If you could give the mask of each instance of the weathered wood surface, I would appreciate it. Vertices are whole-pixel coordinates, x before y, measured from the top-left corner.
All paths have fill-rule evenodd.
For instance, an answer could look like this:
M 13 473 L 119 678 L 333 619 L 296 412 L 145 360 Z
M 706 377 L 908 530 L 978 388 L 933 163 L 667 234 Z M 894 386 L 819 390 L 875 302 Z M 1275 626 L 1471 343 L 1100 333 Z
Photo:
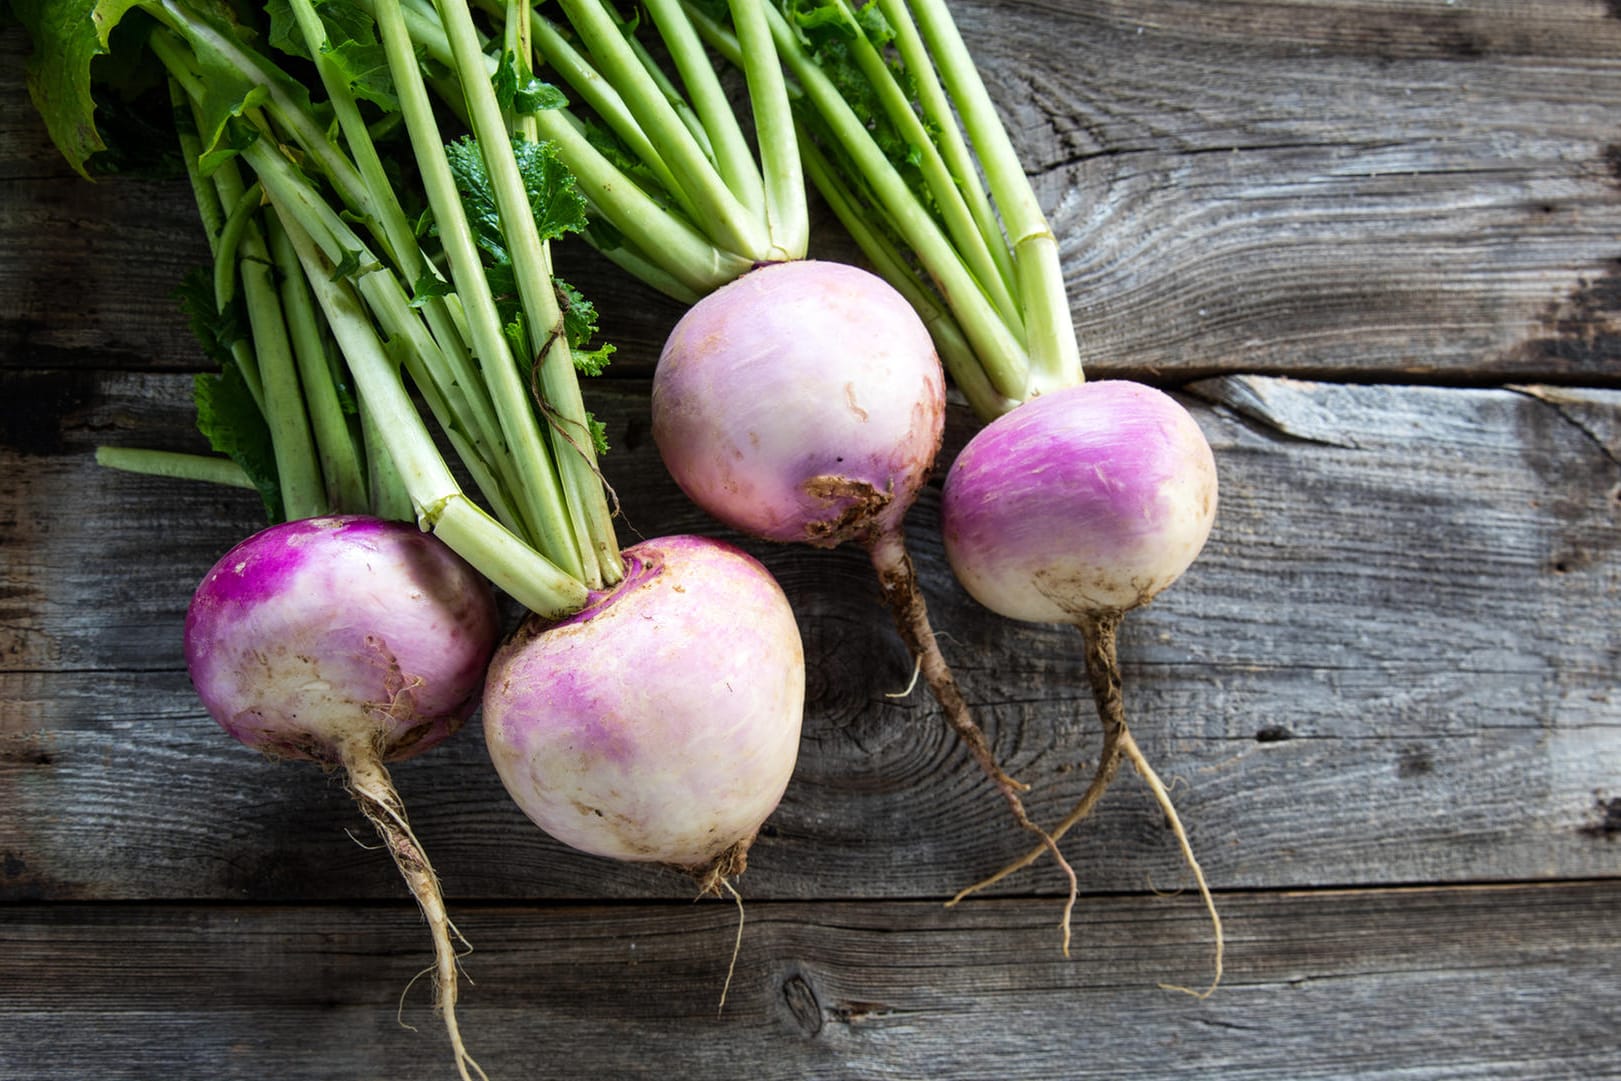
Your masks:
M 955 6 L 1054 217 L 1089 370 L 1176 386 L 1218 452 L 1223 505 L 1210 548 L 1185 580 L 1126 625 L 1128 706 L 1146 750 L 1168 777 L 1229 923 L 1226 987 L 1202 1005 L 1154 986 L 1203 978 L 1209 935 L 1195 900 L 1149 893 L 1186 882 L 1159 814 L 1128 777 L 1066 846 L 1085 888 L 1074 960 L 1057 955 L 1057 877 L 1040 865 L 954 912 L 934 903 L 1023 846 L 922 692 L 899 698 L 911 675 L 860 555 L 750 546 L 784 582 L 805 629 L 810 689 L 802 763 L 742 882 L 750 916 L 727 1014 L 712 1016 L 735 918 L 672 874 L 568 853 L 526 824 L 488 770 L 477 727 L 395 774 L 475 953 L 463 1024 L 495 1076 L 962 1077 L 1621 1078 L 1615 986 L 1621 934 L 1621 163 L 1621 21 L 1612 3 L 960 1 Z M 258 519 L 252 496 L 105 473 L 87 455 L 100 442 L 196 449 L 184 395 L 200 359 L 168 294 L 204 249 L 183 184 L 76 180 L 56 158 L 22 98 L 18 34 L 0 33 L 0 1077 L 442 1077 L 449 1069 L 420 993 L 406 999 L 418 1037 L 395 1026 L 396 1001 L 427 956 L 420 923 L 334 781 L 306 768 L 265 763 L 223 738 L 194 702 L 179 655 L 179 623 L 192 583 Z M 1098 747 L 1074 632 L 991 620 L 952 584 L 938 543 L 932 491 L 910 520 L 915 554 L 949 653 L 998 750 L 1050 820 L 1077 794 Z M 714 529 L 665 479 L 646 431 L 646 372 L 677 309 L 574 252 L 569 271 L 600 303 L 621 361 L 592 403 L 611 425 L 610 476 L 640 534 Z M 946 458 L 971 427 L 956 411 Z
M 1609 990 L 1621 976 L 1621 909 L 1616 884 L 1576 883 L 1552 887 L 1231 895 L 1225 898 L 1234 950 L 1226 988 L 1205 1002 L 1155 988 L 1158 980 L 1200 980 L 1207 947 L 1197 914 L 1169 918 L 1134 897 L 1089 900 L 1071 962 L 1050 952 L 1050 910 L 1026 901 L 991 901 L 957 914 L 919 903 L 757 904 L 749 911 L 742 954 L 722 1012 L 718 1010 L 736 918 L 729 904 L 467 908 L 457 920 L 476 948 L 464 961 L 472 980 L 460 1011 L 475 1055 L 494 1077 L 622 1078 L 744 1076 L 762 1081 L 882 1079 L 1065 1081 L 1193 1076 L 1288 1081 L 1351 1077 L 1381 1081 L 1612 1079 L 1621 1075 L 1614 1051 L 1621 1010 Z M 422 962 L 421 924 L 402 908 L 47 905 L 14 909 L 0 935 L 0 1005 L 10 1025 L 0 1049 L 0 1075 L 42 1081 L 198 1076 L 312 1081 L 348 1077 L 443 1078 L 438 1031 L 421 984 L 406 991 Z

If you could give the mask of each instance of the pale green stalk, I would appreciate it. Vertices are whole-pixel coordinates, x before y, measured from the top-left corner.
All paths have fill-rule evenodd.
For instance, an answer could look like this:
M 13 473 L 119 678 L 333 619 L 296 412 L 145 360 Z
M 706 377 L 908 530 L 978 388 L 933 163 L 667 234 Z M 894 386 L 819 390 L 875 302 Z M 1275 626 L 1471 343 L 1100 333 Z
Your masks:
M 625 41 L 614 20 L 600 6 L 598 0 L 560 0 L 571 22 L 586 44 L 604 77 L 613 82 L 650 138 L 663 148 L 665 160 L 685 193 L 696 207 L 703 227 L 721 247 L 754 260 L 770 251 L 763 225 L 730 190 L 706 155 Z
M 300 377 L 330 509 L 356 513 L 369 507 L 364 470 L 349 419 L 344 413 L 333 382 L 319 319 L 295 251 L 275 215 L 267 215 L 266 224 L 272 256 L 280 278 L 280 293 Z
M 759 5 L 748 0 L 731 0 L 730 4 L 740 56 L 739 65 L 744 73 L 754 122 L 764 188 L 766 226 L 773 245 L 773 257 L 784 260 L 804 259 L 809 245 L 809 216 L 798 140 L 782 66 L 777 57 L 769 23 Z
M 446 467 L 357 295 L 345 280 L 333 281 L 333 265 L 293 217 L 281 219 L 325 317 L 340 345 L 371 415 L 375 432 L 385 444 L 420 524 L 440 537 L 483 574 L 533 612 L 557 619 L 583 607 L 589 597 L 584 585 L 514 536 L 464 495 Z
M 1012 288 L 1016 275 L 1001 222 L 985 190 L 980 172 L 963 137 L 957 117 L 904 0 L 878 0 L 879 6 L 895 33 L 895 47 L 913 80 L 924 116 L 931 124 L 940 153 L 948 165 L 977 225 L 1005 288 Z
M 229 458 L 167 451 L 101 446 L 95 450 L 95 459 L 98 465 L 123 471 L 167 478 L 199 481 L 252 490 L 257 487 L 238 464 Z
M 242 238 L 256 208 L 257 198 L 248 198 L 240 183 L 232 183 L 233 173 L 222 168 L 215 171 L 214 184 L 222 205 L 231 207 L 225 217 L 214 244 L 212 275 L 213 293 L 216 310 L 221 313 L 228 311 L 235 302 L 238 289 L 237 261 Z M 265 409 L 264 389 L 254 345 L 248 337 L 242 337 L 230 343 L 229 349 L 233 360 L 253 401 L 262 414 Z
M 240 269 L 243 291 L 263 383 L 265 420 L 269 427 L 285 516 L 291 521 L 315 516 L 329 511 L 291 343 L 268 250 L 261 228 L 253 222 L 244 233 Z
M 462 80 L 472 130 L 481 147 L 512 264 L 538 374 L 542 398 L 540 406 L 550 424 L 554 466 L 562 482 L 582 572 L 580 579 L 595 588 L 618 581 L 622 572 L 617 543 L 592 444 L 589 426 L 558 304 L 548 256 L 533 218 L 529 197 L 510 144 L 494 90 L 486 80 Z M 480 71 L 484 53 L 465 0 L 440 0 L 440 12 L 459 71 Z M 516 385 L 516 372 L 509 363 L 506 370 Z
M 524 508 L 522 515 L 540 552 L 578 581 L 588 581 L 582 551 L 575 540 L 567 504 L 505 340 L 500 321 L 443 146 L 443 142 L 397 0 L 378 0 L 375 6 L 381 36 L 423 181 L 451 267 L 452 280 L 466 312 L 474 354 L 479 358 L 483 380 L 495 404 L 509 451 L 522 477 L 514 494 Z M 483 88 L 493 105 L 495 98 L 487 80 L 474 80 L 469 83 Z M 458 67 L 462 71 L 485 71 L 481 53 L 479 63 Z
M 642 0 L 663 40 L 702 129 L 708 135 L 708 155 L 721 179 L 756 221 L 765 213 L 765 196 L 763 183 L 752 152 L 703 44 L 684 13 L 679 0 Z
M 233 38 L 221 34 L 212 26 L 194 17 L 180 0 L 159 0 L 146 9 L 161 18 L 195 50 L 208 50 L 251 78 L 265 90 L 269 102 L 284 119 L 297 142 L 333 184 L 342 199 L 368 219 L 376 219 L 377 211 L 354 165 L 333 147 L 325 132 L 289 94 L 285 83 Z
M 512 489 L 522 481 L 499 432 L 489 444 L 481 441 L 477 427 L 465 420 L 467 390 L 477 392 L 481 384 L 476 373 L 456 367 L 449 356 L 440 351 L 393 272 L 384 267 L 337 213 L 315 194 L 301 174 L 272 146 L 261 138 L 242 152 L 284 215 L 294 217 L 331 262 L 336 263 L 347 253 L 359 253 L 361 268 L 356 274 L 356 287 L 387 334 L 397 360 L 407 368 L 428 407 L 504 525 L 527 536 L 530 530 L 515 507 Z
M 1029 395 L 1081 382 L 1083 377 L 1073 322 L 1066 297 L 1057 242 L 995 108 L 943 0 L 912 0 L 921 34 L 960 113 L 969 138 L 983 166 L 992 195 L 1001 214 L 1014 255 L 1021 302 L 1025 312 L 1031 366 Z
M 933 198 L 944 229 L 955 252 L 983 290 L 1005 325 L 1022 342 L 1022 316 L 984 236 L 959 186 L 962 178 L 955 176 L 947 166 L 944 157 L 877 48 L 863 33 L 851 42 L 854 58 L 877 95 L 889 120 L 918 157 L 918 166 Z M 849 6 L 851 0 L 840 0 L 852 20 L 854 15 Z M 999 232 L 994 245 L 1001 249 L 1005 244 Z M 927 57 L 923 57 L 924 71 L 929 72 Z
M 214 272 L 216 302 L 222 311 L 233 302 L 238 282 L 251 329 L 251 354 L 246 342 L 233 343 L 233 355 L 252 394 L 257 383 L 256 403 L 270 431 L 283 509 L 289 520 L 324 513 L 327 507 L 295 363 L 263 233 L 254 219 L 262 196 L 256 187 L 244 188 L 232 161 L 225 161 L 215 172 L 214 181 L 221 205 L 231 207 L 219 235 Z M 177 84 L 194 98 L 201 89 L 185 58 L 165 34 L 153 34 L 153 48 Z
M 413 225 L 403 211 L 348 83 L 326 58 L 328 40 L 325 27 L 310 0 L 290 0 L 291 8 L 325 87 L 358 173 L 372 200 L 390 257 L 412 289 L 426 275 L 438 279 L 438 273 L 421 253 Z M 420 306 L 434 339 L 452 371 L 441 392 L 457 397 L 466 407 L 456 412 L 473 430 L 473 440 L 483 446 L 500 445 L 500 427 L 492 404 L 481 389 L 465 346 L 465 322 L 456 306 L 445 297 L 428 297 Z

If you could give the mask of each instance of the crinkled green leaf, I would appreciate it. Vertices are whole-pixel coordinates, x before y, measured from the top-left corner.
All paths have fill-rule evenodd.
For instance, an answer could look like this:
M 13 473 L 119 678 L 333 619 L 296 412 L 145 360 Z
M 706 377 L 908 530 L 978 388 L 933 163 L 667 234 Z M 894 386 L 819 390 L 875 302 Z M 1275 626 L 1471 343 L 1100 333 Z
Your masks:
M 221 134 L 221 138 L 199 156 L 198 169 L 202 176 L 211 176 L 220 165 L 239 154 L 259 138 L 259 130 L 237 117 L 229 117 Z
M 599 376 L 607 367 L 617 347 L 610 343 L 604 343 L 593 349 L 575 348 L 571 349 L 571 357 L 575 368 L 579 374 L 589 377 Z
M 341 75 L 357 98 L 370 101 L 389 112 L 398 110 L 398 99 L 373 16 L 360 6 L 346 0 L 318 0 L 313 6 L 325 29 L 326 39 L 323 55 Z M 266 0 L 265 10 L 269 20 L 268 42 L 271 47 L 307 60 L 314 60 L 289 0 Z
M 488 281 L 503 322 L 512 322 L 519 308 L 515 276 L 493 189 L 480 147 L 470 136 L 446 145 L 446 151 L 475 243 L 483 254 Z M 531 216 L 543 243 L 586 227 L 586 204 L 571 173 L 561 161 L 553 144 L 516 139 L 511 145 L 525 188 Z
M 494 193 L 482 155 L 475 140 L 469 136 L 446 145 L 445 149 L 475 242 L 489 260 L 499 263 L 510 262 Z
M 453 292 L 452 285 L 434 272 L 424 272 L 413 284 L 413 293 L 409 302 L 412 307 L 419 308 L 430 299 L 447 296 Z
M 503 55 L 491 77 L 498 103 L 503 110 L 520 114 L 529 114 L 545 110 L 567 107 L 568 99 L 560 88 L 537 77 L 525 66 L 520 64 L 515 54 L 508 49 Z
M 586 224 L 586 201 L 579 192 L 573 175 L 563 163 L 553 143 L 515 139 L 511 145 L 526 191 L 532 219 L 543 242 L 583 230 Z M 480 146 L 469 136 L 447 145 L 446 150 L 478 247 L 496 263 L 510 260 L 496 201 Z
M 12 11 L 28 33 L 34 48 L 26 63 L 26 79 L 30 96 L 56 146 L 76 171 L 88 177 L 87 159 L 106 148 L 95 122 L 96 104 L 91 92 L 92 64 L 96 57 L 109 52 L 109 36 L 116 25 L 140 0 L 11 0 Z
M 865 124 L 872 138 L 925 208 L 935 204 L 921 171 L 922 150 L 905 138 L 887 114 L 881 98 L 854 55 L 853 44 L 864 39 L 877 49 L 908 101 L 916 101 L 915 81 L 889 46 L 895 33 L 874 0 L 869 0 L 852 9 L 841 0 L 777 0 L 800 41 L 849 106 Z
M 344 248 L 344 258 L 337 260 L 337 266 L 332 267 L 331 279 L 338 283 L 346 277 L 354 277 L 360 274 L 360 248 Z

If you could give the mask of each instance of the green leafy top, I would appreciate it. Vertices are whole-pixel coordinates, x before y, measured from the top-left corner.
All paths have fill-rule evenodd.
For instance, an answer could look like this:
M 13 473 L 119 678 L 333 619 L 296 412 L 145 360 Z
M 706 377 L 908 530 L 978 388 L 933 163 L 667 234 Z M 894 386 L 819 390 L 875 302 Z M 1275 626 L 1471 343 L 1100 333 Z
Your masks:
M 327 41 L 322 53 L 344 77 L 356 97 L 372 102 L 387 112 L 398 111 L 398 100 L 383 47 L 378 38 L 374 18 L 357 5 L 341 0 L 317 0 L 314 6 L 326 30 Z M 265 10 L 269 21 L 268 44 L 283 52 L 306 59 L 313 59 L 291 9 L 290 0 L 265 0 Z
M 94 59 L 110 52 L 109 36 L 120 21 L 141 0 L 12 0 L 12 9 L 29 34 L 35 47 L 26 64 L 26 78 L 30 95 L 56 145 L 76 170 L 88 177 L 86 161 L 107 147 L 95 125 L 96 104 L 91 91 L 91 69 Z

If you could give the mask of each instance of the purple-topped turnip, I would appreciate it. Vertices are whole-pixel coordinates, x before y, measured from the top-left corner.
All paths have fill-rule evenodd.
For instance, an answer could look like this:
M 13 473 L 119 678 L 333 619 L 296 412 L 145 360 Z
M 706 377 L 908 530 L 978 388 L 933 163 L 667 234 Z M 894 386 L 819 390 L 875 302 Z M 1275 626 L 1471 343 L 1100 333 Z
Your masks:
M 384 763 L 420 753 L 456 731 L 473 711 L 499 631 L 497 611 L 489 586 L 444 544 L 410 525 L 361 516 L 332 516 L 293 521 L 267 528 L 233 547 L 209 571 L 193 596 L 185 622 L 185 656 L 192 681 L 209 714 L 236 739 L 272 757 L 309 760 L 345 771 L 347 787 L 383 840 L 428 922 L 434 943 L 436 995 L 460 1064 L 466 1059 L 455 1020 L 456 956 L 437 878 L 410 826 Z
M 758 561 L 730 544 L 695 536 L 672 536 L 638 544 L 624 551 L 626 576 L 579 613 L 556 623 L 533 617 L 496 653 L 483 697 L 485 738 L 496 769 L 517 805 L 548 834 L 580 850 L 614 859 L 665 863 L 693 875 L 703 892 L 714 892 L 743 870 L 750 843 L 783 794 L 796 762 L 804 693 L 803 651 L 795 619 L 781 588 Z
M 1213 920 L 1217 942 L 1215 981 L 1221 976 L 1221 925 L 1206 882 L 1169 795 L 1126 726 L 1117 651 L 1117 632 L 1124 613 L 1146 604 L 1179 578 L 1199 554 L 1212 528 L 1217 502 L 1217 477 L 1213 454 L 1195 419 L 1168 394 L 1132 381 L 1099 381 L 1060 389 L 1036 398 L 990 423 L 970 440 L 947 473 L 942 499 L 942 527 L 947 556 L 959 581 L 980 603 L 1004 616 L 1025 621 L 1073 624 L 1083 633 L 1088 677 L 1104 728 L 1103 750 L 1091 785 L 1052 836 L 1058 838 L 1089 813 L 1108 786 L 1123 755 L 1143 777 L 1166 816 Z M 958 895 L 957 900 L 1031 862 L 1043 849 L 1034 849 L 1023 858 Z

